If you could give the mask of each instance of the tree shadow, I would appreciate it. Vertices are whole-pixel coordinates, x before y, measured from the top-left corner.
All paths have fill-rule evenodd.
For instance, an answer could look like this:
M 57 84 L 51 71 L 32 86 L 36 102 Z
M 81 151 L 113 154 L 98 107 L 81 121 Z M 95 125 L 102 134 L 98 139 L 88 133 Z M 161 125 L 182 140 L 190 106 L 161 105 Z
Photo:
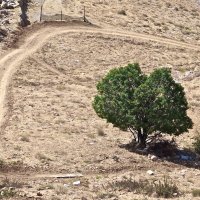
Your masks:
M 200 155 L 196 153 L 190 149 L 184 148 L 186 149 L 180 149 L 176 143 L 174 142 L 176 141 L 171 141 L 163 139 L 153 143 L 149 143 L 145 149 L 138 149 L 136 143 L 132 141 L 131 143 L 119 145 L 120 148 L 123 148 L 129 151 L 129 152 L 133 152 L 142 155 L 146 155 L 146 156 L 150 155 L 154 155 L 159 159 L 167 161 L 180 165 L 184 166 L 189 168 L 200 169 Z

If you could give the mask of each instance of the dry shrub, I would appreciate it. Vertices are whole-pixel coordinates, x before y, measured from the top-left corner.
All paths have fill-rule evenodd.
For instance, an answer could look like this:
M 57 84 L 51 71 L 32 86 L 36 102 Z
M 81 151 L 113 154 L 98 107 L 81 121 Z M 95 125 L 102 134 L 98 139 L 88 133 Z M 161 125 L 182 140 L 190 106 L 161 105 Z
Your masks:
M 192 193 L 193 197 L 200 197 L 200 189 L 196 189 L 192 190 Z
M 106 135 L 102 127 L 98 127 L 97 130 L 97 134 L 100 136 L 106 136 Z
M 124 177 L 123 179 L 109 184 L 109 188 L 110 187 L 115 190 L 117 189 L 118 190 L 123 191 L 132 192 L 136 193 L 141 194 L 151 195 L 155 193 L 158 196 L 156 197 L 171 198 L 180 194 L 178 188 L 174 182 L 173 184 L 173 181 L 165 177 L 163 181 L 155 182 L 147 180 L 141 180 L 137 181 L 132 179 L 131 177 L 129 178 Z
M 178 188 L 175 183 L 172 182 L 172 180 L 168 180 L 167 178 L 163 178 L 165 179 L 161 182 L 160 180 L 158 183 L 154 183 L 154 188 L 156 193 L 158 197 L 169 198 L 174 197 L 172 196 L 178 195 L 179 191 L 178 192 Z
M 195 137 L 194 140 L 193 146 L 196 153 L 200 154 L 200 134 L 197 130 L 196 132 L 197 132 Z

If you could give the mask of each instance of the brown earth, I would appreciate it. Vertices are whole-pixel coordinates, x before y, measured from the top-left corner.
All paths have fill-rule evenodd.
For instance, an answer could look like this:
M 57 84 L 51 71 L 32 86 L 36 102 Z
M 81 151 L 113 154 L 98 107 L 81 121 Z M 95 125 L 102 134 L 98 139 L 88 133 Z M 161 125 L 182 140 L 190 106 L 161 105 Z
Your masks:
M 79 23 L 72 22 L 68 25 L 63 23 L 56 26 L 49 24 L 38 26 L 30 31 L 21 42 L 18 48 L 7 53 L 0 59 L 1 77 L 0 88 L 1 138 L 2 142 L 0 147 L 3 168 L 5 172 L 1 174 L 1 180 L 6 176 L 10 179 L 10 185 L 16 185 L 16 179 L 22 186 L 18 193 L 21 197 L 14 197 L 13 199 L 89 199 L 146 199 L 159 199 L 156 197 L 143 195 L 107 187 L 111 183 L 116 180 L 121 180 L 124 176 L 136 179 L 161 180 L 166 176 L 171 178 L 177 185 L 181 191 L 181 196 L 176 199 L 193 199 L 191 192 L 194 188 L 200 188 L 200 183 L 198 179 L 200 172 L 196 168 L 198 161 L 187 163 L 174 163 L 163 159 L 153 162 L 145 156 L 134 153 L 119 147 L 120 144 L 127 144 L 131 139 L 131 133 L 120 131 L 96 116 L 91 104 L 96 91 L 95 85 L 110 69 L 130 63 L 139 62 L 143 71 L 149 73 L 155 68 L 163 66 L 171 67 L 174 78 L 184 85 L 190 107 L 189 114 L 194 122 L 194 129 L 176 138 L 176 140 L 180 147 L 192 147 L 193 137 L 199 131 L 200 99 L 199 52 L 200 48 L 191 36 L 191 44 L 161 37 L 144 34 L 142 29 L 137 33 L 137 29 L 122 30 L 119 25 L 111 24 L 117 28 L 112 30 L 107 24 L 104 29 Z M 51 174 L 82 173 L 83 178 L 65 179 L 50 178 Z M 95 3 L 100 13 L 102 8 L 113 8 L 112 12 L 119 10 L 107 1 L 99 1 Z M 78 180 L 82 181 L 79 186 L 73 186 L 72 182 Z M 155 173 L 152 177 L 146 173 L 150 168 Z M 177 34 L 175 37 L 180 39 L 183 35 Z M 71 2 L 65 5 L 66 12 Z M 100 22 L 102 18 L 95 18 Z M 191 164 L 190 168 L 184 165 Z M 96 11 L 94 15 L 100 16 Z

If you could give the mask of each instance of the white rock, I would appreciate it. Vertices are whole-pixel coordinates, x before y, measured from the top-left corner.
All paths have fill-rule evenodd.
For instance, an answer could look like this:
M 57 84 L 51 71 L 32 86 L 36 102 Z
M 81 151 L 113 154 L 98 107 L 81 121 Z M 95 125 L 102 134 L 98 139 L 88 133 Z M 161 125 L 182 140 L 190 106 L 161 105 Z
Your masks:
M 154 175 L 154 172 L 152 170 L 149 170 L 148 169 L 147 174 L 152 175 Z
M 3 9 L 7 7 L 7 3 L 4 1 L 2 1 L 1 6 L 2 10 Z
M 148 160 L 149 159 L 153 161 L 159 160 L 158 159 L 158 157 L 154 155 L 149 154 L 148 156 Z
M 186 168 L 184 171 L 184 169 L 180 171 L 180 173 L 182 176 L 186 176 L 185 175 L 187 171 Z
M 68 184 L 64 184 L 64 187 L 69 187 L 69 185 Z
M 77 186 L 81 184 L 81 182 L 80 181 L 76 181 L 72 183 L 74 184 L 72 185 Z
M 153 155 L 149 158 L 153 161 L 154 161 L 158 160 L 158 157 L 154 155 Z

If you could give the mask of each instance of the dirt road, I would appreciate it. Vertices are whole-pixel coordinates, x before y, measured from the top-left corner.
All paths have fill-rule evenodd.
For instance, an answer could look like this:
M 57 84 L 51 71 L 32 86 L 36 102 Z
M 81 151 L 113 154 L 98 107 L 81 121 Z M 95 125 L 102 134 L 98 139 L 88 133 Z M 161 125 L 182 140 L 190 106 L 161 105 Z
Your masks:
M 103 29 L 92 27 L 84 26 L 84 24 L 78 27 L 76 26 L 68 26 L 54 27 L 50 25 L 46 27 L 43 27 L 30 36 L 26 38 L 24 44 L 19 47 L 19 48 L 8 53 L 2 58 L 0 58 L 0 124 L 1 126 L 3 121 L 5 114 L 6 116 L 5 108 L 6 90 L 9 84 L 9 81 L 16 69 L 23 61 L 25 59 L 29 56 L 35 52 L 45 44 L 50 38 L 60 34 L 67 33 L 94 33 L 106 35 L 123 36 L 123 37 L 141 39 L 141 40 L 158 42 L 167 45 L 171 45 L 177 47 L 194 50 L 195 51 L 199 51 L 200 47 L 194 45 L 159 37 L 131 32 L 115 31 L 116 30 Z

